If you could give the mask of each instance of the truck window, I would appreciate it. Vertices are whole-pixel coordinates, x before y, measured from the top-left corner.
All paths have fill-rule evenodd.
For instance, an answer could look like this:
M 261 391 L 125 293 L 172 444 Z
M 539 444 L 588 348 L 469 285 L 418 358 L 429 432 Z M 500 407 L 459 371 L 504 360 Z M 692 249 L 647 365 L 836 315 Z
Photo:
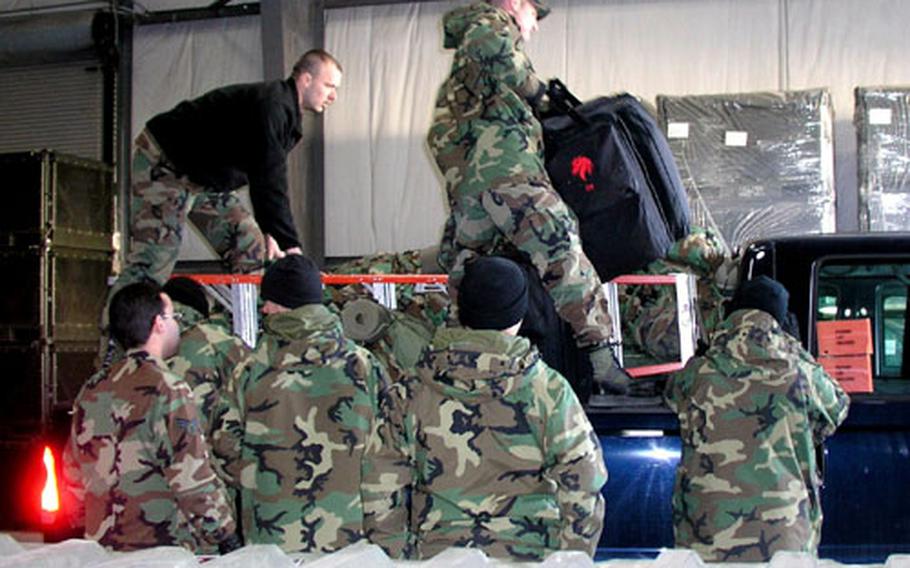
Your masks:
M 822 261 L 818 273 L 817 290 L 816 321 L 848 320 L 869 318 L 871 322 L 872 342 L 871 364 L 873 394 L 910 394 L 910 357 L 905 358 L 904 343 L 908 330 L 905 324 L 908 314 L 908 287 L 910 283 L 910 261 L 887 259 L 877 262 L 871 262 L 867 259 L 830 259 Z
M 818 321 L 828 321 L 838 319 L 838 307 L 839 301 L 837 288 L 829 285 L 819 285 L 819 295 L 817 317 Z
M 900 377 L 902 368 L 905 319 L 907 304 L 907 287 L 901 284 L 886 283 L 880 286 L 880 298 L 877 304 L 882 309 L 878 317 L 881 322 L 881 328 L 880 341 L 876 348 L 880 353 L 878 375 L 888 377 Z

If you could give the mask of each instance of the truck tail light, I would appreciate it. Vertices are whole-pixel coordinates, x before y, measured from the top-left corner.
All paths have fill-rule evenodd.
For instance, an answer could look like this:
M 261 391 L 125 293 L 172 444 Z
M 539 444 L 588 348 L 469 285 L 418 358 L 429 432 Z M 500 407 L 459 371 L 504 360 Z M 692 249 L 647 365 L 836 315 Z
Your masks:
M 43 488 L 41 492 L 41 510 L 42 514 L 49 513 L 56 513 L 60 507 L 60 501 L 57 481 L 56 468 L 56 461 L 53 452 L 49 446 L 45 446 L 43 453 L 43 462 L 46 475 L 46 480 Z

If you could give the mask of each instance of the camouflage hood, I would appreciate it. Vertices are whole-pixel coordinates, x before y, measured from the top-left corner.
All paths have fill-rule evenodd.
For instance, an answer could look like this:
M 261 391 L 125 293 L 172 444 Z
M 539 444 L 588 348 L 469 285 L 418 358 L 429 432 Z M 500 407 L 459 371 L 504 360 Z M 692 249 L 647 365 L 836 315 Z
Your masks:
M 455 49 L 462 43 L 466 34 L 474 24 L 482 20 L 502 26 L 515 25 L 511 16 L 506 12 L 486 2 L 479 2 L 460 7 L 450 11 L 443 16 L 444 39 L 444 49 Z
M 342 335 L 341 321 L 323 305 L 305 305 L 287 312 L 267 315 L 263 323 L 263 330 L 268 334 L 287 341 L 296 341 L 315 334 L 324 335 L 329 334 Z
M 752 309 L 744 309 L 735 311 L 719 325 L 712 339 L 712 347 L 705 355 L 713 360 L 719 371 L 728 376 L 736 375 L 743 366 L 758 366 L 763 369 L 767 362 L 773 360 L 775 367 L 771 373 L 776 375 L 787 370 L 780 366 L 795 366 L 798 362 L 795 358 L 788 363 L 788 358 L 782 355 L 793 351 L 795 340 L 781 329 L 774 317 L 764 311 Z
M 522 387 L 530 378 L 532 369 L 540 356 L 526 338 L 505 335 L 499 331 L 474 330 L 463 328 L 444 328 L 437 332 L 430 346 L 418 364 L 418 376 L 421 382 L 434 389 L 441 390 L 445 396 L 467 399 L 473 402 L 487 398 L 507 396 Z
M 819 491 L 822 479 L 818 467 L 816 448 L 846 418 L 849 399 L 797 340 L 782 330 L 771 314 L 755 309 L 734 310 L 719 326 L 705 355 L 693 358 L 667 383 L 666 402 L 679 418 L 682 449 L 672 499 L 675 542 L 678 547 L 693 548 L 705 561 L 768 562 L 776 550 L 816 552 L 822 523 Z

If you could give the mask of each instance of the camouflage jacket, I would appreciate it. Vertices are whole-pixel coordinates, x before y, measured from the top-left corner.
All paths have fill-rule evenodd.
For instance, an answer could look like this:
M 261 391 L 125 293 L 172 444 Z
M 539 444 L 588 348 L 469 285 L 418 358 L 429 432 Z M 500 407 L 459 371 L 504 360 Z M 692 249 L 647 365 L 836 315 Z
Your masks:
M 481 548 L 487 555 L 523 560 L 538 560 L 555 550 L 578 549 L 593 555 L 602 529 L 604 504 L 600 491 L 608 478 L 600 446 L 582 407 L 567 381 L 546 365 L 526 339 L 496 332 L 454 328 L 439 330 L 413 376 L 392 386 L 387 400 L 389 423 L 379 424 L 376 445 L 371 446 L 365 474 L 365 528 L 370 539 L 386 548 L 393 557 L 405 553 L 422 559 L 453 546 Z M 410 520 L 404 503 L 411 492 Z
M 549 184 L 544 165 L 542 127 L 534 115 L 532 104 L 545 90 L 523 48 L 523 41 L 513 18 L 505 11 L 484 1 L 449 11 L 443 19 L 445 49 L 455 49 L 450 74 L 438 91 L 433 123 L 428 135 L 429 147 L 445 180 L 451 203 L 479 195 L 488 188 L 535 181 Z
M 244 531 L 248 543 L 277 544 L 287 552 L 331 552 L 362 538 L 362 510 L 360 490 L 361 458 L 378 409 L 377 394 L 386 382 L 384 371 L 369 353 L 344 337 L 337 317 L 320 305 L 308 305 L 289 312 L 269 315 L 263 322 L 264 332 L 253 358 L 258 368 L 242 386 L 242 413 L 245 426 L 242 448 L 241 492 Z
M 783 331 L 771 315 L 757 310 L 736 310 L 720 326 L 706 355 L 694 358 L 667 385 L 666 399 L 680 419 L 682 450 L 673 497 L 673 514 L 677 546 L 695 549 L 705 561 L 768 561 L 776 550 L 816 551 L 820 536 L 822 515 L 820 500 L 821 479 L 816 450 L 846 417 L 850 400 L 835 381 L 817 364 L 796 339 Z
M 203 431 L 211 444 L 213 456 L 218 465 L 219 473 L 230 471 L 232 466 L 239 458 L 239 444 L 240 432 L 226 428 L 222 422 L 230 419 L 236 406 L 237 386 L 241 375 L 251 367 L 246 364 L 252 352 L 240 338 L 226 331 L 222 325 L 209 323 L 199 312 L 187 306 L 174 302 L 175 309 L 182 314 L 180 343 L 178 351 L 168 362 L 170 369 L 186 380 L 192 390 L 198 409 Z M 228 476 L 226 480 L 233 485 L 238 481 Z
M 235 531 L 235 524 L 224 486 L 212 470 L 206 442 L 190 389 L 184 381 L 169 371 L 163 361 L 139 350 L 132 350 L 105 375 L 98 373 L 86 383 L 75 400 L 70 438 L 64 453 L 65 492 L 74 505 L 82 505 L 85 523 L 85 536 L 113 549 L 126 550 L 168 545 L 210 549 Z
M 621 286 L 619 297 L 625 347 L 637 349 L 643 354 L 658 361 L 674 360 L 679 358 L 679 340 L 675 290 L 672 286 L 635 286 Z M 695 275 L 698 311 L 703 336 L 707 338 L 722 321 L 724 294 L 715 280 L 715 273 L 725 259 L 723 246 L 712 232 L 694 226 L 691 234 L 673 244 L 668 251 L 666 257 L 652 262 L 640 273 L 651 275 L 664 275 L 674 273 L 686 273 Z

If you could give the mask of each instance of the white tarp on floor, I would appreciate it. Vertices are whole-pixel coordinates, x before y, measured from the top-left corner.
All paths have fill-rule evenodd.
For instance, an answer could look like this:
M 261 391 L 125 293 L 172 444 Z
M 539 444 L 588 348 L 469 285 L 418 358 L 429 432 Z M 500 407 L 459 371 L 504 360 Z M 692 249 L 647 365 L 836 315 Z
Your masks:
M 251 545 L 219 557 L 195 557 L 185 549 L 174 547 L 161 547 L 128 553 L 109 553 L 94 541 L 71 540 L 56 544 L 23 546 L 6 535 L 0 535 L 0 567 L 39 568 L 191 568 L 197 566 L 212 568 L 292 568 L 299 565 L 314 568 L 383 568 L 406 567 L 461 568 L 532 566 L 542 568 L 587 568 L 598 566 L 625 568 L 701 568 L 706 566 L 694 552 L 686 550 L 664 550 L 653 560 L 614 560 L 594 562 L 582 552 L 557 552 L 538 563 L 516 563 L 490 559 L 478 550 L 451 548 L 426 561 L 391 561 L 378 546 L 361 542 L 329 555 L 299 554 L 286 555 L 276 545 Z M 767 563 L 736 564 L 732 563 L 713 563 L 707 566 L 730 568 L 834 568 L 845 565 L 830 560 L 818 559 L 803 553 L 779 552 Z M 871 568 L 910 568 L 910 555 L 891 555 L 884 564 L 850 565 Z

